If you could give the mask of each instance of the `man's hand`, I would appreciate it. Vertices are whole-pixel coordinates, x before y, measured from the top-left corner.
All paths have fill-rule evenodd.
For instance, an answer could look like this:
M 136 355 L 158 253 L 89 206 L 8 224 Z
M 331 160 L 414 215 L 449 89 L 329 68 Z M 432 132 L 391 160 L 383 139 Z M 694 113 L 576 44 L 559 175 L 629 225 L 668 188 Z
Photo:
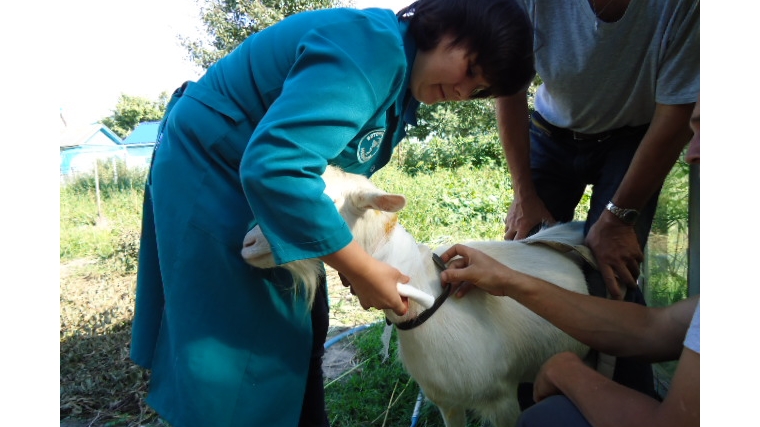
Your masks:
M 510 206 L 505 221 L 505 229 L 504 240 L 519 240 L 528 237 L 531 231 L 537 226 L 542 224 L 553 225 L 556 221 L 539 197 L 535 196 L 522 199 L 515 198 Z
M 536 403 L 548 397 L 555 395 L 564 394 L 557 382 L 562 380 L 566 372 L 577 373 L 579 369 L 589 369 L 576 354 L 569 352 L 562 352 L 553 356 L 542 365 L 535 379 L 534 383 L 533 398 Z
M 640 265 L 643 261 L 644 257 L 639 245 L 638 239 L 632 226 L 625 224 L 608 212 L 604 212 L 599 219 L 590 229 L 586 239 L 586 244 L 594 254 L 601 274 L 611 298 L 619 300 L 623 298 L 623 286 L 633 289 L 637 288 L 637 280 L 640 274 Z
M 448 263 L 448 268 L 441 273 L 442 283 L 451 283 L 455 285 L 460 285 L 456 295 L 462 298 L 474 285 L 495 296 L 505 296 L 505 290 L 519 273 L 515 271 L 479 250 L 460 244 L 456 244 L 441 254 L 442 260 Z

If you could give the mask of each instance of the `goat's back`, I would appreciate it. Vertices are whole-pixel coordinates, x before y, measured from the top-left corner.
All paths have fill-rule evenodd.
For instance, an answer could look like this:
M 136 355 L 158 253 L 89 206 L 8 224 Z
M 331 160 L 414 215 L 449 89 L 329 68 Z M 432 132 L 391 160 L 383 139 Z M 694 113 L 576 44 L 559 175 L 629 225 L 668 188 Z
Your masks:
M 479 407 L 483 413 L 502 404 L 505 396 L 512 396 L 517 382 L 532 382 L 541 365 L 554 354 L 569 350 L 583 357 L 589 349 L 511 298 L 494 296 L 476 288 L 462 298 L 450 298 L 424 325 L 409 331 L 399 331 L 399 355 L 407 370 L 420 384 L 428 397 L 439 405 L 454 407 L 461 405 L 472 408 Z M 542 245 L 532 245 L 517 241 L 470 241 L 463 244 L 480 250 L 511 268 L 542 279 L 571 291 L 587 294 L 586 281 L 577 259 Z M 567 226 L 567 244 L 577 244 L 579 237 Z M 443 247 L 434 251 L 440 254 L 447 248 Z M 467 395 L 467 403 L 460 401 Z

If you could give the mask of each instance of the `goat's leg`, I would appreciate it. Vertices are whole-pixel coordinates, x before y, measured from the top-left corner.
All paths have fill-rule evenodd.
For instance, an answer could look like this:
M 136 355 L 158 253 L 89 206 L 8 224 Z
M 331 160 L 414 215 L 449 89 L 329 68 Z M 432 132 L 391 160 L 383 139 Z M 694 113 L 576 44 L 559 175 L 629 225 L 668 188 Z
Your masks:
M 486 408 L 481 408 L 475 410 L 481 418 L 486 421 L 485 425 L 489 427 L 513 427 L 515 426 L 520 413 L 519 403 L 516 396 L 510 396 L 499 400 L 495 405 L 490 405 Z
M 466 427 L 466 412 L 465 408 L 459 407 L 443 407 L 437 405 L 440 412 L 444 421 L 445 427 Z

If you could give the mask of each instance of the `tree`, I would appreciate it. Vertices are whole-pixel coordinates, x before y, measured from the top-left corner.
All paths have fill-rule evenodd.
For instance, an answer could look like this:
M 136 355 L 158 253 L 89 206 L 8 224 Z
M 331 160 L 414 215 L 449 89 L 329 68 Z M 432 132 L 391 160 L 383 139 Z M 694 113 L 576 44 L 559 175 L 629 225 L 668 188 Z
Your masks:
M 289 16 L 303 11 L 353 5 L 353 0 L 198 0 L 200 7 L 200 19 L 205 29 L 205 37 L 198 39 L 187 37 L 180 37 L 182 46 L 188 51 L 189 57 L 194 63 L 205 69 L 233 50 L 251 34 L 258 32 Z M 480 152 L 484 150 L 479 144 L 493 145 L 497 143 L 497 154 L 501 153 L 498 144 L 496 120 L 494 109 L 494 99 L 458 103 L 452 102 L 420 107 L 417 114 L 419 126 L 408 128 L 408 135 L 421 141 L 434 137 L 443 140 L 453 140 L 471 151 Z M 540 80 L 537 76 L 529 94 L 531 105 L 536 86 Z M 493 150 L 487 147 L 489 157 Z
M 164 91 L 159 96 L 158 100 L 152 101 L 146 98 L 134 96 L 130 96 L 122 93 L 118 102 L 111 116 L 101 120 L 101 122 L 119 136 L 123 138 L 127 135 L 140 123 L 144 121 L 154 121 L 161 120 L 165 111 L 169 97 L 168 93 Z
M 456 137 L 479 136 L 496 131 L 496 121 L 493 99 L 484 99 L 465 102 L 448 102 L 431 105 L 421 105 L 417 114 L 418 126 L 408 129 L 408 135 L 423 141 L 432 136 L 447 139 Z
M 495 112 L 495 99 L 483 99 L 464 102 L 448 102 L 431 105 L 421 105 L 418 111 L 417 116 L 419 126 L 410 128 L 407 134 L 420 140 L 424 140 L 430 137 L 436 137 L 444 139 L 452 138 L 477 137 L 497 133 L 497 126 Z M 534 110 L 534 99 L 537 88 L 542 82 L 540 77 L 536 76 L 528 90 L 528 102 L 530 111 Z
M 204 69 L 208 69 L 211 65 L 230 52 L 250 35 L 266 28 L 288 16 L 302 11 L 328 8 L 343 4 L 336 0 L 252 0 L 248 1 L 230 0 L 197 0 L 201 5 L 200 18 L 207 34 L 206 39 L 192 39 L 188 37 L 180 37 L 181 45 L 188 50 L 190 60 Z

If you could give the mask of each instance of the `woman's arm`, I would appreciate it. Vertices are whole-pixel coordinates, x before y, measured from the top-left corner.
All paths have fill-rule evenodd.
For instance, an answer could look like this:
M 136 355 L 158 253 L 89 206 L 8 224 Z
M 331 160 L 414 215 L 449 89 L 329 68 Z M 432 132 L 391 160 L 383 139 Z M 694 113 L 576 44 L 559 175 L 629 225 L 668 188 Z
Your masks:
M 346 277 L 360 301 L 361 306 L 365 309 L 372 307 L 380 309 L 390 308 L 398 315 L 404 315 L 408 309 L 408 302 L 399 295 L 397 288 L 397 283 L 408 283 L 409 278 L 393 267 L 373 258 L 354 240 L 339 251 L 319 258 Z

